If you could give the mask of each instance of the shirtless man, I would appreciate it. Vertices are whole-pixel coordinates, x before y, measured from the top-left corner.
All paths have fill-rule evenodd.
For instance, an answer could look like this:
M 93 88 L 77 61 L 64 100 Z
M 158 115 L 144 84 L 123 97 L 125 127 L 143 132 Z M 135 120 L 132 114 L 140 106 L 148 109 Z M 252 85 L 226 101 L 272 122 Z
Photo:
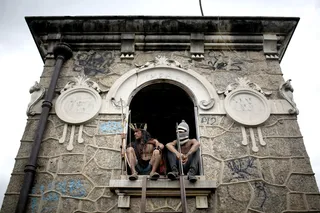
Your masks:
M 157 140 L 152 138 L 148 132 L 142 129 L 135 129 L 134 131 L 135 141 L 130 143 L 126 151 L 127 158 L 129 166 L 131 170 L 131 175 L 129 176 L 129 180 L 138 180 L 138 174 L 143 175 L 150 174 L 150 180 L 157 180 L 160 176 L 156 171 L 160 163 L 161 159 L 161 153 L 164 147 L 164 145 Z M 125 135 L 122 135 L 122 138 L 125 138 Z
M 178 132 L 181 149 L 181 156 L 178 151 L 177 144 L 177 140 L 166 144 L 168 151 L 168 159 L 171 170 L 168 174 L 168 178 L 172 180 L 176 180 L 179 174 L 178 170 L 179 166 L 179 162 L 180 158 L 182 159 L 183 169 L 184 173 L 188 173 L 188 180 L 193 183 L 197 181 L 196 175 L 198 172 L 198 167 L 200 158 L 199 151 L 200 143 L 195 139 L 189 139 L 189 127 L 187 123 L 183 120 L 178 126 Z

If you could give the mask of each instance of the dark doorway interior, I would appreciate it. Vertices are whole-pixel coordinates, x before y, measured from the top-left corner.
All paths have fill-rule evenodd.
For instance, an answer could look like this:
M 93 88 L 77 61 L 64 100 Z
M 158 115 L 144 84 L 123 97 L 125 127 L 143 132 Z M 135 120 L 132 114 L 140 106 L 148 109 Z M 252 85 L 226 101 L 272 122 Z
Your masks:
M 176 123 L 180 123 L 183 118 L 188 123 L 190 130 L 190 138 L 196 138 L 194 110 L 194 105 L 188 94 L 181 88 L 172 84 L 166 83 L 156 83 L 141 89 L 134 97 L 130 104 L 131 116 L 131 123 L 147 123 L 147 131 L 151 133 L 152 137 L 158 139 L 161 143 L 165 144 L 176 139 L 175 127 L 176 129 Z

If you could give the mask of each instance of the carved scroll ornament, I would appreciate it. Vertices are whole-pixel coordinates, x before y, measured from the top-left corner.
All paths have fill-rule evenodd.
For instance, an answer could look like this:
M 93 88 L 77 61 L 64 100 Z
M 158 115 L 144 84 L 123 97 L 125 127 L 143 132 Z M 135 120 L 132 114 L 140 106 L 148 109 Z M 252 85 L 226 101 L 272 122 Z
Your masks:
M 294 90 L 290 82 L 291 82 L 291 79 L 288 80 L 280 85 L 279 89 L 280 95 L 288 101 L 292 107 L 293 108 L 288 110 L 288 111 L 290 114 L 294 114 L 298 115 L 299 113 L 299 111 L 297 107 L 296 108 L 296 104 L 293 99 L 293 92 Z
M 208 110 L 212 108 L 214 106 L 215 102 L 213 98 L 211 98 L 211 99 L 207 101 L 208 100 L 204 100 L 200 101 L 199 106 L 200 108 L 204 110 Z
M 181 64 L 179 62 L 172 59 L 168 59 L 167 57 L 163 56 L 156 56 L 154 60 L 146 62 L 145 64 L 141 65 L 135 64 L 136 67 L 140 69 L 145 68 L 147 68 L 159 66 L 165 66 L 174 67 L 183 68 Z
M 45 92 L 45 88 L 36 81 L 34 85 L 30 88 L 29 93 L 31 94 L 31 98 L 27 108 L 27 116 L 30 116 L 35 115 L 35 111 L 32 111 L 32 109 L 44 96 Z
M 218 94 L 224 94 L 225 96 L 229 94 L 232 91 L 236 89 L 245 88 L 249 88 L 255 90 L 260 93 L 266 96 L 268 96 L 272 94 L 272 92 L 268 91 L 263 91 L 261 87 L 258 84 L 251 82 L 245 77 L 243 78 L 241 77 L 236 79 L 236 82 L 230 84 L 226 87 L 225 91 L 218 91 Z

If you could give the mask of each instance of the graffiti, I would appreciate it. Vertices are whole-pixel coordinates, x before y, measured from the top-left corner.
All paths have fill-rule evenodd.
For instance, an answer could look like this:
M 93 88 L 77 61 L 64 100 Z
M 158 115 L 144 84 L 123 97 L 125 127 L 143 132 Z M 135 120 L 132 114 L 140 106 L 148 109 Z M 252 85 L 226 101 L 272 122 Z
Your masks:
M 99 129 L 100 129 L 100 133 L 103 134 L 118 134 L 123 132 L 123 127 L 121 122 L 119 121 L 107 121 L 109 122 L 105 122 L 101 123 Z
M 39 212 L 44 213 L 52 213 L 56 212 L 58 204 L 59 198 L 59 194 L 55 192 L 50 192 L 42 196 L 42 200 L 45 201 L 47 201 L 42 204 L 41 211 Z
M 208 69 L 216 71 L 242 71 L 244 65 L 243 60 L 241 60 L 238 58 L 233 58 L 229 56 L 225 56 L 223 52 L 210 52 L 209 55 L 209 60 L 204 63 L 205 62 L 199 62 L 193 61 L 195 67 L 203 68 L 204 69 Z
M 49 192 L 51 193 L 44 194 L 45 189 L 44 185 L 40 185 L 39 189 L 42 196 L 42 198 L 41 200 L 49 202 L 58 202 L 59 200 L 59 194 L 54 192 Z M 48 213 L 55 212 L 56 210 L 56 203 L 52 205 L 54 206 L 48 206 L 48 204 L 42 207 L 40 212 L 43 213 Z M 31 199 L 31 211 L 32 213 L 36 213 L 37 212 L 38 206 L 37 198 L 33 197 Z M 35 194 L 37 189 L 33 188 L 32 191 L 33 194 Z M 50 190 L 52 185 L 53 184 L 48 184 L 48 190 Z
M 81 180 L 69 180 L 68 182 L 66 181 L 58 182 L 56 183 L 56 187 L 57 191 L 61 192 L 64 195 L 68 195 L 72 197 L 78 198 L 81 197 L 85 197 L 86 195 L 86 191 L 82 184 Z
M 41 209 L 41 213 L 51 213 L 56 212 L 56 209 L 58 208 L 54 207 L 44 207 Z
M 200 120 L 200 123 L 206 125 L 214 125 L 216 122 L 216 117 L 212 116 L 202 116 Z
M 32 197 L 31 200 L 31 213 L 36 213 L 37 211 L 38 206 L 37 199 L 38 198 Z
M 110 66 L 114 61 L 114 57 L 112 52 L 106 51 L 101 53 L 93 51 L 88 51 L 90 52 L 78 52 L 75 57 L 74 66 L 73 70 L 77 72 L 82 72 L 86 75 L 90 76 L 94 76 L 100 73 L 108 73 L 110 72 L 109 68 Z
M 236 71 L 241 71 L 243 62 L 239 60 L 230 58 L 231 57 L 225 56 L 222 52 L 214 53 L 212 52 L 208 54 L 213 58 L 208 62 L 208 65 L 212 68 L 210 69 L 217 70 Z
M 261 198 L 262 199 L 261 201 L 260 208 L 264 208 L 263 207 L 268 197 L 267 195 L 265 183 L 261 182 L 255 182 L 255 188 L 257 191 L 258 192 L 257 197 Z
M 235 62 L 231 63 L 230 71 L 240 71 L 243 69 L 239 66 L 243 64 L 241 61 L 237 61 L 239 62 Z
M 88 194 L 87 193 L 81 181 L 82 180 L 73 180 L 73 179 L 66 181 L 62 181 L 54 183 L 49 183 L 47 186 L 47 191 L 54 190 L 54 186 L 56 186 L 56 190 L 60 192 L 62 195 L 66 195 L 70 196 L 74 198 L 79 198 L 84 197 Z M 42 196 L 41 200 L 42 199 L 43 201 L 52 202 L 58 202 L 59 200 L 59 194 L 55 192 L 50 192 L 45 194 L 45 186 L 40 184 L 39 189 L 40 193 Z M 38 205 L 37 198 L 33 197 L 31 199 L 31 211 L 32 213 L 36 213 L 38 208 Z M 56 207 L 54 207 L 46 206 L 41 209 L 41 213 L 50 212 L 54 212 Z M 32 194 L 36 194 L 36 187 L 32 187 Z
M 47 195 L 42 197 L 42 200 L 49 201 L 58 201 L 59 199 L 59 195 L 56 193 L 51 193 L 47 194 Z
M 253 172 L 257 169 L 255 165 L 254 164 L 255 159 L 251 157 L 247 157 L 247 158 L 231 160 L 227 163 L 228 168 L 232 171 L 233 178 L 246 180 L 252 177 L 259 176 Z

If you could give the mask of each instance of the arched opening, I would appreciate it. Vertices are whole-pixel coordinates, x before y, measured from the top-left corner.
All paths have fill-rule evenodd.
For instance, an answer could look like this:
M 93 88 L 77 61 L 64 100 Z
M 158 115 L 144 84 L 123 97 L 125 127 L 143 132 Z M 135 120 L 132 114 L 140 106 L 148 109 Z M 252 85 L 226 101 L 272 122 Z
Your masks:
M 147 131 L 151 133 L 152 137 L 158 139 L 161 143 L 165 144 L 176 139 L 176 123 L 180 123 L 183 119 L 189 124 L 190 132 L 189 138 L 196 138 L 196 133 L 194 109 L 194 105 L 189 95 L 181 88 L 175 85 L 167 83 L 156 83 L 145 87 L 138 92 L 133 98 L 130 104 L 131 116 L 131 123 L 143 124 L 147 122 Z

